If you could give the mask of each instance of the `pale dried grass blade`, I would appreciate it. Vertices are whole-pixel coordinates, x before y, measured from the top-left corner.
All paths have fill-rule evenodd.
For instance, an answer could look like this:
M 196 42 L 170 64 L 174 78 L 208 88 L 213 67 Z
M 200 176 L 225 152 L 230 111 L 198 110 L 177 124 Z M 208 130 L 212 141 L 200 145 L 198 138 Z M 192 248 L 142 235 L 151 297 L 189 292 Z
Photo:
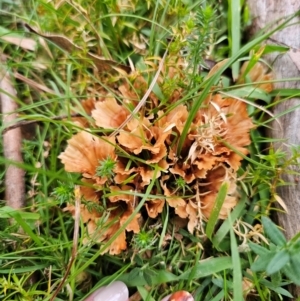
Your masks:
M 30 79 L 17 72 L 14 72 L 14 77 L 22 81 L 30 86 L 36 90 L 45 92 L 53 95 L 57 95 L 57 93 L 53 90 L 49 89 L 47 86 L 37 83 L 37 82 Z
M 139 111 L 144 105 L 146 103 L 147 99 L 152 91 L 162 70 L 166 57 L 168 50 L 166 50 L 159 64 L 158 70 L 157 71 L 148 89 L 143 97 L 139 103 L 135 108 L 124 122 L 110 135 L 110 137 L 115 136 L 120 130 L 124 128 L 124 127 Z
M 70 272 L 72 266 L 76 258 L 77 254 L 77 250 L 79 234 L 80 218 L 80 206 L 81 202 L 80 200 L 81 198 L 79 185 L 75 186 L 75 214 L 74 218 L 75 220 L 74 227 L 73 240 L 73 244 L 71 256 L 64 276 L 62 280 L 51 297 L 50 301 L 54 301 L 66 281 L 67 278 Z
M 277 201 L 287 214 L 289 214 L 289 212 L 287 206 L 283 200 L 279 195 L 275 194 L 274 197 L 276 201 Z
M 283 130 L 282 126 L 278 119 L 268 110 L 263 107 L 245 99 L 239 97 L 234 95 L 232 95 L 228 93 L 220 91 L 219 93 L 227 97 L 231 98 L 236 99 L 245 103 L 251 106 L 253 106 L 264 112 L 270 116 L 278 123 L 281 130 Z
M 7 36 L 2 36 L 1 39 L 11 44 L 13 44 L 22 48 L 26 50 L 33 51 L 36 49 L 36 45 L 37 45 L 36 41 L 30 38 L 18 37 L 14 36 L 10 36 L 6 35 Z

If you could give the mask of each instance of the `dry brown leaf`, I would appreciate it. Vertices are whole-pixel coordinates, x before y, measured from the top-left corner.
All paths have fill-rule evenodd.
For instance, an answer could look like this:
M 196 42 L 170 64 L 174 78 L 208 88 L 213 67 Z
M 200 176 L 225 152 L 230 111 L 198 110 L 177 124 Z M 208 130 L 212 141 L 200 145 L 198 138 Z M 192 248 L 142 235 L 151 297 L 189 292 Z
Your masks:
M 127 65 L 120 64 L 112 60 L 108 60 L 102 57 L 100 57 L 90 52 L 85 53 L 84 49 L 73 43 L 70 39 L 66 37 L 61 35 L 49 34 L 42 34 L 40 33 L 29 25 L 25 23 L 25 26 L 29 31 L 34 33 L 52 42 L 64 50 L 70 53 L 74 52 L 72 51 L 77 51 L 81 54 L 86 53 L 87 58 L 88 58 L 93 61 L 93 62 L 99 71 L 113 71 L 119 69 L 120 69 L 128 73 L 131 71 L 130 67 L 126 66 Z
M 225 59 L 217 63 L 212 67 L 207 76 L 207 78 L 211 77 L 213 75 L 221 68 L 229 61 L 229 59 Z

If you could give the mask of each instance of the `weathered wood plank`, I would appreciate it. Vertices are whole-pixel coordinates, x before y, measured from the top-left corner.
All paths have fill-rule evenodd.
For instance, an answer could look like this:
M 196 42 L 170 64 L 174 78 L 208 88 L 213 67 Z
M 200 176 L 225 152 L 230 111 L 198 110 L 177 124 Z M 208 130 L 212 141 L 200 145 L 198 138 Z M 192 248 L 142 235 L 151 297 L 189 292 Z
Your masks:
M 248 3 L 252 17 L 251 34 L 254 34 L 272 22 L 297 12 L 300 8 L 300 0 L 248 0 Z M 285 202 L 289 210 L 288 214 L 282 213 L 278 213 L 276 217 L 279 224 L 285 231 L 285 235 L 289 239 L 300 231 L 300 184 L 296 177 L 292 175 L 284 174 L 284 180 L 293 184 L 278 188 L 278 193 Z M 290 145 L 300 145 L 300 107 L 292 112 L 279 118 L 284 130 L 281 130 L 277 123 L 273 122 L 269 135 L 274 138 L 284 138 L 286 143 L 276 143 L 275 148 L 284 150 L 290 152 Z M 272 66 L 277 79 L 300 77 L 300 72 L 295 63 L 291 58 L 289 54 L 276 54 L 267 55 L 266 59 Z M 300 18 L 295 18 L 291 23 L 292 25 L 274 34 L 267 42 L 269 44 L 284 44 L 295 49 L 300 49 Z M 292 107 L 300 104 L 300 99 L 296 98 L 287 101 L 276 106 L 273 112 L 277 115 Z M 300 88 L 300 81 L 276 83 L 276 88 Z M 295 297 L 300 297 L 300 287 L 295 287 L 291 290 Z M 293 169 L 298 169 L 294 165 Z M 300 58 L 298 63 L 300 65 Z

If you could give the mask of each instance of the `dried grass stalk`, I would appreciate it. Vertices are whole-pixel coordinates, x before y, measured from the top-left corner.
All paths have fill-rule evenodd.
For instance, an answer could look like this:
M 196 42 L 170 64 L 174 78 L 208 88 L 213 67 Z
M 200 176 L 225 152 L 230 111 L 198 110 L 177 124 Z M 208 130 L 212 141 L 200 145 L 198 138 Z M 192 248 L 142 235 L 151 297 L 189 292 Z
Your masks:
M 3 133 L 3 140 L 4 156 L 7 160 L 12 162 L 7 164 L 5 179 L 5 197 L 8 206 L 17 209 L 23 208 L 25 201 L 25 189 L 24 170 L 14 165 L 13 162 L 23 163 L 21 151 L 22 141 L 21 129 L 19 127 L 10 130 Z M 16 109 L 17 111 L 16 92 L 13 86 L 8 73 L 3 68 L 0 72 L 0 95 L 4 128 L 14 123 L 17 118 Z

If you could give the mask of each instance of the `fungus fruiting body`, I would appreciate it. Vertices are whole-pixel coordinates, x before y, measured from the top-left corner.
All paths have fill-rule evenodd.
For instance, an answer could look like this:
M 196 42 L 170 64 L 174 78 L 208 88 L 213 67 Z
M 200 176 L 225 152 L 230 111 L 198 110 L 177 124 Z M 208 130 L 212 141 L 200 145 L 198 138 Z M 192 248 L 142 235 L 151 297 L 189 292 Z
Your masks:
M 116 135 L 111 137 L 109 134 L 125 122 L 145 92 L 147 87 L 147 81 L 140 75 L 125 79 L 114 96 L 110 91 L 99 100 L 92 102 L 88 110 L 93 120 L 92 124 L 82 123 L 83 128 L 69 140 L 65 151 L 59 156 L 67 171 L 81 173 L 83 182 L 89 186 L 82 185 L 80 191 L 82 199 L 81 210 L 82 221 L 87 224 L 86 241 L 92 240 L 98 242 L 105 243 L 126 223 L 124 229 L 109 247 L 105 250 L 111 254 L 118 254 L 127 248 L 126 237 L 127 232 L 139 233 L 143 220 L 141 212 L 131 217 L 152 180 L 156 182 L 146 200 L 143 207 L 143 213 L 155 220 L 162 212 L 165 205 L 171 207 L 174 215 L 187 220 L 188 231 L 192 233 L 197 229 L 201 230 L 203 221 L 208 220 L 214 207 L 215 200 L 222 183 L 227 183 L 228 190 L 219 215 L 219 219 L 225 219 L 230 211 L 238 203 L 237 174 L 243 156 L 248 154 L 247 146 L 251 143 L 250 132 L 254 125 L 247 111 L 247 105 L 240 100 L 212 92 L 207 97 L 193 119 L 180 153 L 178 151 L 177 146 L 190 112 L 190 103 L 178 103 L 185 92 L 182 87 L 174 87 L 173 91 L 168 91 L 168 100 L 161 104 L 154 93 L 150 94 L 146 104 Z M 64 210 L 74 213 L 74 207 L 71 203 Z M 160 78 L 157 84 L 164 85 L 164 78 Z M 87 204 L 98 204 L 99 208 Z M 176 72 L 172 69 L 173 77 Z

